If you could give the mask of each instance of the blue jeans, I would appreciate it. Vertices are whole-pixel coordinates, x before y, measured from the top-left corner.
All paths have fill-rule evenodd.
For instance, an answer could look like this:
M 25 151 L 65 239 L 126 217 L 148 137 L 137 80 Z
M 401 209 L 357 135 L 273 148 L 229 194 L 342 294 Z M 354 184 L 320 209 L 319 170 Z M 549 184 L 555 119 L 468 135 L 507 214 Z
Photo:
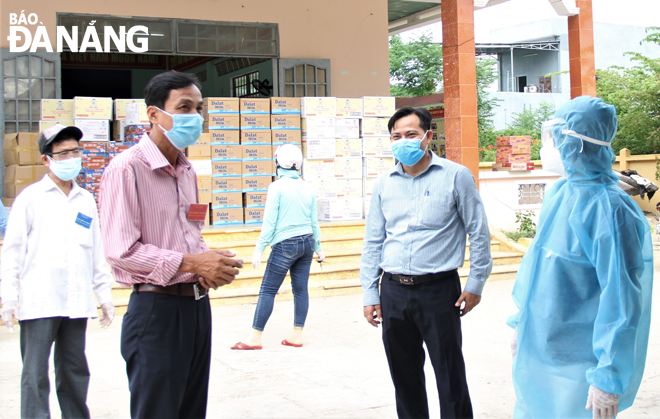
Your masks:
M 275 297 L 288 271 L 290 272 L 294 302 L 294 327 L 304 327 L 309 305 L 308 288 L 309 273 L 314 251 L 314 239 L 312 234 L 288 238 L 272 246 L 271 253 L 268 260 L 265 273 L 262 282 L 252 328 L 263 331 L 272 312 Z

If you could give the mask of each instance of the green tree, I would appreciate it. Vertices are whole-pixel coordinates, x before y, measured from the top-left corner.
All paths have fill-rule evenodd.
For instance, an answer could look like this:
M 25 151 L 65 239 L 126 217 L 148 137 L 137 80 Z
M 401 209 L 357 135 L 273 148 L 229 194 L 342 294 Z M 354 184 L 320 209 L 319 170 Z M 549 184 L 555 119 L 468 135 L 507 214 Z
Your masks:
M 636 65 L 630 68 L 614 67 L 604 70 L 597 70 L 597 85 L 598 95 L 606 102 L 615 106 L 618 120 L 618 131 L 612 146 L 617 155 L 622 148 L 629 148 L 632 154 L 655 154 L 660 153 L 660 59 L 652 59 L 637 53 L 626 53 Z M 660 27 L 651 27 L 646 29 L 648 35 L 640 43 L 654 43 L 660 46 Z
M 492 139 L 493 124 L 494 110 L 499 100 L 491 97 L 486 89 L 494 83 L 498 77 L 496 70 L 497 66 L 497 61 L 491 57 L 484 58 L 476 58 L 477 103 L 479 139 L 487 141 Z
M 391 95 L 399 97 L 410 97 L 427 95 L 441 92 L 443 77 L 442 45 L 433 42 L 431 32 L 424 32 L 417 38 L 405 43 L 398 35 L 391 37 L 389 43 L 389 50 L 391 89 Z

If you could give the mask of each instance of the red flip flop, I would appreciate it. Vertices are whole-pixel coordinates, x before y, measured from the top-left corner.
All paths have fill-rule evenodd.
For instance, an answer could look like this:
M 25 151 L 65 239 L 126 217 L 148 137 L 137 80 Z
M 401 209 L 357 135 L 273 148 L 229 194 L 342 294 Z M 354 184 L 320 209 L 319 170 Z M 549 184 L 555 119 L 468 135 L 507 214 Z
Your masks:
M 236 350 L 261 350 L 262 348 L 262 346 L 250 346 L 241 342 L 236 343 L 231 349 Z
M 297 344 L 291 343 L 286 339 L 282 341 L 281 344 L 286 346 L 290 346 L 294 347 L 299 348 L 303 346 L 303 344 Z

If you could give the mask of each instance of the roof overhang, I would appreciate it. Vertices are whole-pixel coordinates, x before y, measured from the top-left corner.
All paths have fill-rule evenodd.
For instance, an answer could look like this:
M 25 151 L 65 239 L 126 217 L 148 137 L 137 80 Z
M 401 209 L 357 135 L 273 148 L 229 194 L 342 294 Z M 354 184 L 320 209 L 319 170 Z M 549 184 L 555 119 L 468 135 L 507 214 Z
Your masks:
M 573 16 L 579 14 L 579 9 L 576 5 L 576 0 L 548 0 L 555 10 L 558 15 L 565 16 Z
M 409 30 L 421 27 L 441 21 L 441 0 L 412 0 L 408 1 L 400 0 L 388 0 L 388 9 L 389 31 L 390 36 Z M 510 0 L 474 0 L 474 6 L 475 10 L 496 5 Z

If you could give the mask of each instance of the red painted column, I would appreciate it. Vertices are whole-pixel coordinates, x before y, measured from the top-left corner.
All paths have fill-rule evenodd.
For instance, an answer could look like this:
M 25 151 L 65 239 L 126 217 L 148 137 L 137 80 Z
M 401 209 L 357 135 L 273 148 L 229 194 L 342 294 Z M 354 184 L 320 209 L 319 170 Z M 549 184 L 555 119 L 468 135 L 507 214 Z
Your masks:
M 571 99 L 585 94 L 596 98 L 596 78 L 594 52 L 592 0 L 577 0 L 576 5 L 580 10 L 578 15 L 568 17 L 569 61 L 570 59 L 570 77 Z
M 443 0 L 441 4 L 443 36 L 443 68 L 444 90 L 446 148 L 446 157 L 465 166 L 470 169 L 478 184 L 479 165 L 476 74 L 474 31 L 474 11 L 473 0 Z

